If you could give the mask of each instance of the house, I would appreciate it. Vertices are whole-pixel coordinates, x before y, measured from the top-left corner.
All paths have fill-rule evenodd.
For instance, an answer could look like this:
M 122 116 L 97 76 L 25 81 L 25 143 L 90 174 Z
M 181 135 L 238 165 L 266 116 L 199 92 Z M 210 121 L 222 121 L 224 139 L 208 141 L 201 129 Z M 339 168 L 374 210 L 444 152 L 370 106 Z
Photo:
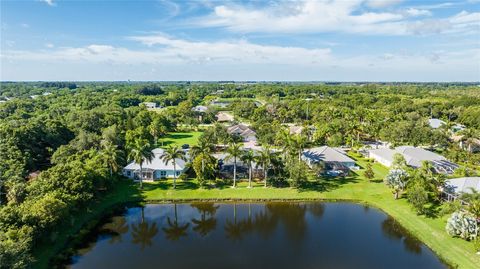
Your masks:
M 395 154 L 400 154 L 404 157 L 406 162 L 408 166 L 415 168 L 421 167 L 424 161 L 430 162 L 437 173 L 450 174 L 459 166 L 450 162 L 444 157 L 440 155 L 422 148 L 410 146 L 401 146 L 394 149 L 387 148 L 373 149 L 368 151 L 368 157 L 371 158 L 385 166 L 390 167 L 393 162 Z
M 480 139 L 476 138 L 465 139 L 467 140 L 465 142 L 464 135 L 462 135 L 455 134 L 451 136 L 451 138 L 454 142 L 458 143 L 460 148 L 469 152 L 473 153 L 480 152 Z
M 293 135 L 298 135 L 302 134 L 302 133 L 304 129 L 304 127 L 303 126 L 291 125 L 293 126 L 289 126 L 289 133 Z
M 455 200 L 463 193 L 471 193 L 474 191 L 480 192 L 480 177 L 463 177 L 461 178 L 455 178 L 446 180 L 445 186 L 442 190 L 444 196 L 448 201 Z
M 208 109 L 208 107 L 207 106 L 203 106 L 199 105 L 200 106 L 196 106 L 192 108 L 192 111 L 199 113 L 206 113 Z
M 153 109 L 157 108 L 157 104 L 154 102 L 144 102 L 140 104 L 143 105 L 149 109 Z
M 230 122 L 234 121 L 234 116 L 229 113 L 225 112 L 218 112 L 216 115 L 217 121 L 220 122 Z
M 241 137 L 244 142 L 256 141 L 256 132 L 254 131 L 246 125 L 244 124 L 236 124 L 238 125 L 234 125 L 227 128 L 227 133 L 231 134 L 229 135 L 237 136 Z
M 172 160 L 167 165 L 161 158 L 161 157 L 165 150 L 158 148 L 151 151 L 155 155 L 151 161 L 145 161 L 142 165 L 142 171 L 143 179 L 152 181 L 165 178 L 174 178 L 174 168 Z M 127 166 L 123 168 L 123 175 L 129 178 L 136 180 L 138 179 L 140 171 L 140 165 L 134 162 L 130 162 Z M 186 162 L 180 159 L 176 159 L 176 175 L 177 177 L 186 170 Z
M 211 155 L 218 160 L 218 166 L 220 175 L 225 178 L 229 178 L 233 177 L 234 163 L 233 158 L 228 158 L 228 155 L 224 153 L 216 153 Z M 239 156 L 236 161 L 236 168 L 237 178 L 241 179 L 242 178 L 248 178 L 248 164 L 244 163 Z M 263 177 L 263 168 L 256 163 L 257 162 L 252 162 L 252 174 L 254 178 Z
M 330 175 L 348 175 L 349 169 L 355 169 L 356 165 L 354 160 L 347 156 L 346 153 L 339 149 L 334 148 L 326 146 L 323 146 L 304 150 L 301 157 L 311 168 L 316 164 L 324 163 L 325 167 L 326 173 Z
M 441 127 L 446 124 L 445 122 L 439 119 L 432 118 L 428 120 L 428 123 L 431 128 L 436 129 L 440 128 Z

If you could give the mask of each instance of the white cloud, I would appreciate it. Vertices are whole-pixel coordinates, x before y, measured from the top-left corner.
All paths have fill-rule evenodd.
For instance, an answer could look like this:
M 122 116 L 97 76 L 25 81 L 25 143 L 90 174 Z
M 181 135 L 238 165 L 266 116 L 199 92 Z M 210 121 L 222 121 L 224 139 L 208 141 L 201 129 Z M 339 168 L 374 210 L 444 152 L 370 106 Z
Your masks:
M 366 2 L 367 6 L 374 8 L 383 8 L 391 6 L 396 5 L 402 2 L 404 0 L 369 0 Z
M 178 64 L 190 63 L 199 64 L 219 63 L 226 64 L 292 64 L 307 65 L 329 60 L 331 51 L 329 48 L 321 48 L 309 49 L 298 47 L 263 45 L 256 44 L 243 40 L 211 42 L 196 42 L 171 38 L 162 35 L 128 37 L 128 38 L 150 46 L 148 50 L 135 50 L 107 45 L 92 44 L 88 46 L 75 48 L 69 47 L 59 48 L 55 50 L 41 51 L 29 51 L 7 50 L 3 55 L 6 59 L 15 60 L 56 61 L 66 61 L 89 62 L 93 63 L 106 62 L 122 64 L 139 64 L 143 63 L 158 64 L 165 64 L 169 63 Z
M 55 0 L 43 0 L 43 2 L 44 2 L 50 6 L 53 6 L 57 4 L 53 1 Z
M 45 47 L 50 48 L 54 48 L 55 47 L 54 44 L 50 43 L 46 43 L 45 46 Z
M 409 8 L 405 11 L 407 15 L 415 17 L 420 16 L 431 16 L 432 14 L 429 10 L 423 9 Z
M 451 29 L 457 29 L 457 33 L 462 29 L 470 33 L 476 29 L 469 29 L 461 24 L 455 16 L 439 19 L 424 20 L 412 18 L 433 15 L 428 9 L 416 8 L 400 8 L 393 11 L 365 11 L 363 4 L 380 6 L 388 3 L 383 1 L 375 2 L 360 0 L 333 0 L 329 1 L 312 0 L 283 2 L 260 8 L 237 4 L 219 5 L 214 7 L 212 13 L 207 16 L 192 20 L 191 24 L 195 26 L 208 27 L 223 27 L 233 32 L 248 33 L 308 33 L 339 32 L 370 35 L 404 35 L 452 32 Z M 476 17 L 475 13 L 457 14 L 464 17 L 469 16 Z M 389 6 L 399 1 L 388 1 Z M 432 27 L 436 24 L 445 28 Z M 430 28 L 433 32 L 427 32 Z
M 28 28 L 31 26 L 29 24 L 25 23 L 21 23 L 20 26 L 24 28 Z

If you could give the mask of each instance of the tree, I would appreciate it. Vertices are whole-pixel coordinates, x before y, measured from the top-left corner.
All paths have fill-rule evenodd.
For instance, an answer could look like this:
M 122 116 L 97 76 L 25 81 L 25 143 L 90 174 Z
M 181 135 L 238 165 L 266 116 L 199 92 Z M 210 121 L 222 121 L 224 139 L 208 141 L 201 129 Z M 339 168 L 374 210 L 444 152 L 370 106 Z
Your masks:
M 408 189 L 407 198 L 408 200 L 413 206 L 416 210 L 418 214 L 422 214 L 426 212 L 426 210 L 425 206 L 428 202 L 428 194 L 424 187 L 419 184 L 414 184 L 413 186 Z
M 404 156 L 399 153 L 395 153 L 393 157 L 392 168 L 397 169 L 405 169 L 407 166 L 406 161 L 404 157 Z
M 476 220 L 474 216 L 469 213 L 462 211 L 457 212 L 453 213 L 447 222 L 446 229 L 447 233 L 451 236 L 455 237 L 459 237 L 466 240 L 473 240 L 478 237 L 479 233 L 479 228 Z
M 210 161 L 212 158 L 211 154 L 213 151 L 213 145 L 206 139 L 199 139 L 198 144 L 192 147 L 190 152 L 193 158 L 197 157 L 201 159 L 201 172 L 202 174 L 199 176 L 203 177 L 203 174 L 205 171 L 205 162 Z
M 167 165 L 171 161 L 174 167 L 174 182 L 173 187 L 175 190 L 176 186 L 176 180 L 177 176 L 176 167 L 176 161 L 179 160 L 186 160 L 185 153 L 178 145 L 170 145 L 164 152 L 160 157 Z
M 252 172 L 253 168 L 252 164 L 256 159 L 256 158 L 252 150 L 248 150 L 244 152 L 243 153 L 241 157 L 242 161 L 247 164 L 249 173 L 249 179 L 248 188 L 251 188 Z
M 149 144 L 148 140 L 142 139 L 137 139 L 132 146 L 128 155 L 128 159 L 133 161 L 138 164 L 139 164 L 140 170 L 139 172 L 140 176 L 139 175 L 140 189 L 144 188 L 143 187 L 143 172 L 142 167 L 144 162 L 146 161 L 150 161 L 154 158 L 154 154 L 151 150 L 150 142 Z
M 226 160 L 234 159 L 233 160 L 234 164 L 233 179 L 233 188 L 237 187 L 236 186 L 236 176 L 237 160 L 241 155 L 242 154 L 241 145 L 236 143 L 231 143 L 227 149 L 227 155 Z
M 297 188 L 301 187 L 306 183 L 308 179 L 307 177 L 307 173 L 309 169 L 305 162 L 296 160 L 298 161 L 296 161 L 292 162 L 288 168 L 290 183 L 291 186 Z
M 262 166 L 264 174 L 264 187 L 267 187 L 267 183 L 268 171 L 272 162 L 272 154 L 269 147 L 267 146 L 268 147 L 263 147 L 259 154 L 256 158 L 257 162 L 257 166 L 260 165 Z
M 394 196 L 395 200 L 399 198 L 399 193 L 404 190 L 409 176 L 407 172 L 405 170 L 401 169 L 391 169 L 385 179 L 385 183 L 390 187 L 393 189 Z
M 364 174 L 365 178 L 369 179 L 370 180 L 371 180 L 375 178 L 375 174 L 372 168 L 372 167 L 371 163 L 367 163 L 366 166 Z
M 113 172 L 117 173 L 119 171 L 120 165 L 123 161 L 122 151 L 117 148 L 119 147 L 109 142 L 108 142 L 104 144 L 103 145 L 103 149 L 101 152 L 102 157 L 107 166 L 108 166 L 110 174 L 110 177 L 113 177 Z

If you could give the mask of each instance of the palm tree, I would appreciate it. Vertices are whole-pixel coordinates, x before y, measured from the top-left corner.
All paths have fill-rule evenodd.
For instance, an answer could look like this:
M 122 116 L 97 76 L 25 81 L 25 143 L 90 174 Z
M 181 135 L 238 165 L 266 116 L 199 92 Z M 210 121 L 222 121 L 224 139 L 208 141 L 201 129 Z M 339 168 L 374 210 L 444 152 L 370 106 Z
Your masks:
M 176 186 L 176 179 L 177 175 L 176 170 L 176 161 L 177 159 L 186 161 L 185 152 L 176 145 L 174 145 L 167 147 L 167 148 L 160 157 L 164 162 L 168 165 L 170 161 L 173 163 L 174 169 L 174 183 L 173 187 L 175 190 Z
M 163 230 L 165 234 L 167 239 L 174 241 L 178 240 L 180 237 L 188 235 L 187 234 L 187 230 L 190 224 L 191 223 L 186 223 L 185 225 L 181 225 L 178 223 L 177 208 L 177 204 L 174 204 L 174 218 L 173 222 L 168 216 L 167 221 L 169 226 L 170 227 L 161 229 Z
M 129 228 L 125 216 L 115 216 L 117 217 L 113 217 L 111 222 L 103 226 L 102 228 L 108 231 L 113 233 L 112 237 L 109 242 L 111 243 L 122 242 L 122 234 L 124 234 L 128 232 Z
M 151 149 L 150 143 L 145 139 L 137 139 L 132 146 L 128 155 L 128 159 L 134 161 L 134 162 L 139 164 L 140 170 L 140 189 L 144 188 L 143 187 L 143 172 L 142 168 L 144 161 L 148 161 L 150 162 L 154 157 L 154 155 Z
M 208 233 L 216 228 L 217 221 L 214 217 L 215 213 L 219 206 L 216 206 L 212 203 L 200 203 L 196 204 L 191 204 L 191 207 L 193 207 L 197 209 L 201 215 L 200 219 L 193 219 L 191 220 L 194 225 L 193 230 L 199 233 L 202 237 L 207 235 Z M 208 215 L 209 217 L 206 216 Z
M 199 139 L 198 144 L 192 147 L 190 153 L 191 151 L 192 159 L 193 159 L 198 156 L 201 156 L 202 164 L 202 173 L 204 173 L 205 165 L 205 160 L 208 160 L 212 158 L 211 154 L 213 151 L 213 145 L 206 139 Z
M 119 163 L 122 163 L 123 161 L 122 151 L 118 149 L 118 146 L 110 142 L 107 142 L 102 145 L 103 149 L 101 153 L 103 158 L 109 168 L 110 173 L 110 177 L 113 177 L 113 172 L 117 173 L 120 167 Z
M 240 144 L 235 143 L 231 143 L 228 148 L 227 151 L 228 156 L 227 154 L 226 160 L 233 159 L 234 163 L 233 180 L 233 188 L 237 187 L 236 186 L 236 172 L 237 158 L 239 158 L 241 156 L 242 152 Z
M 135 244 L 140 244 L 142 250 L 147 246 L 151 246 L 152 244 L 152 239 L 158 232 L 158 230 L 155 222 L 150 226 L 147 221 L 146 223 L 144 217 L 144 209 L 142 206 L 141 215 L 142 213 L 142 218 L 141 223 L 140 223 L 136 225 L 132 225 L 132 242 Z
M 243 153 L 241 157 L 242 161 L 247 164 L 249 173 L 249 181 L 248 188 L 251 188 L 252 172 L 252 164 L 256 159 L 256 158 L 253 151 L 252 150 L 248 150 Z
M 260 165 L 262 166 L 264 174 L 264 187 L 267 187 L 267 182 L 268 170 L 271 164 L 272 160 L 273 157 L 269 147 L 267 146 L 268 147 L 263 147 L 261 152 L 260 153 L 257 157 L 257 166 Z
M 294 154 L 298 155 L 298 159 L 300 162 L 303 149 L 304 149 L 306 144 L 306 140 L 304 136 L 300 135 L 296 135 L 291 139 L 290 150 L 291 153 L 296 153 Z

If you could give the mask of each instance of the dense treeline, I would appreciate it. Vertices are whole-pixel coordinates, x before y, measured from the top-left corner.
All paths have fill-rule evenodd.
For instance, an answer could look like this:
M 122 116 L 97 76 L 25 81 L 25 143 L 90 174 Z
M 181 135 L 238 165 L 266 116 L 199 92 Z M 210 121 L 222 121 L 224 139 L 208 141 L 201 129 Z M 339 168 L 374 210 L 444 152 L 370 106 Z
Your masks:
M 312 145 L 355 146 L 366 140 L 384 140 L 392 143 L 431 146 L 444 151 L 455 161 L 479 165 L 479 156 L 463 150 L 449 138 L 448 130 L 454 122 L 465 124 L 468 131 L 463 135 L 466 144 L 478 135 L 480 124 L 480 90 L 475 86 L 441 85 L 343 85 L 287 84 L 145 83 L 73 83 L 45 83 L 1 83 L 0 100 L 9 100 L 0 104 L 0 268 L 23 268 L 32 266 L 33 251 L 36 247 L 54 242 L 58 231 L 58 227 L 71 225 L 76 214 L 110 191 L 119 177 L 117 172 L 127 162 L 127 149 L 139 138 L 155 144 L 159 138 L 180 126 L 214 122 L 217 108 L 211 108 L 200 117 L 191 108 L 217 98 L 229 100 L 230 106 L 236 117 L 251 123 L 261 143 L 281 146 L 282 124 L 291 123 L 305 126 L 305 134 Z M 431 129 L 426 122 L 429 117 L 439 118 L 448 123 L 445 128 Z M 139 104 L 143 102 L 154 102 L 166 108 L 159 111 L 149 111 Z M 284 174 L 301 175 L 304 168 L 299 165 L 291 165 Z M 204 164 L 193 162 L 194 169 L 204 169 Z

